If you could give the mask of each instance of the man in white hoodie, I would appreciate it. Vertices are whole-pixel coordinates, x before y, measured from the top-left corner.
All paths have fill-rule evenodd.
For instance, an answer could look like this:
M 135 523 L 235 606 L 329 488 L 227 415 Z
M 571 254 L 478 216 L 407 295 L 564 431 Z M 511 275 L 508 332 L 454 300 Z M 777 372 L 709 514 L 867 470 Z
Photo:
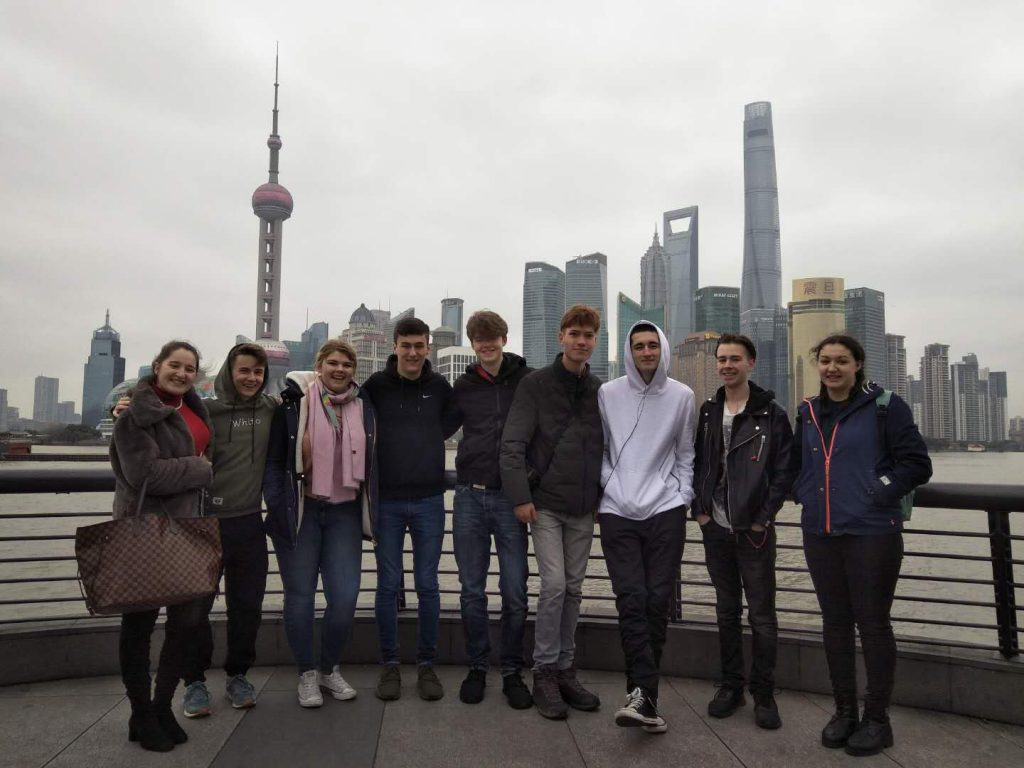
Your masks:
M 662 733 L 668 729 L 657 708 L 660 658 L 665 643 L 669 613 L 684 543 L 687 505 L 692 501 L 695 407 L 694 394 L 688 386 L 667 377 L 671 351 L 665 333 L 648 321 L 634 324 L 622 346 L 626 375 L 604 385 L 598 393 L 605 440 L 602 483 L 604 491 L 599 510 L 601 542 L 616 601 L 627 674 L 627 703 L 614 715 L 617 726 L 642 726 L 647 732 Z

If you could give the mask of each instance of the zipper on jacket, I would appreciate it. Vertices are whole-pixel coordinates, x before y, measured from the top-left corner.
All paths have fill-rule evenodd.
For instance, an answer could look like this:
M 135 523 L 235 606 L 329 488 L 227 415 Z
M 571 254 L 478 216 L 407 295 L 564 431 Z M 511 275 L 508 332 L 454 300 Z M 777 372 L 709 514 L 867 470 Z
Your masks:
M 804 399 L 804 403 L 808 404 L 808 409 L 813 423 L 818 433 L 825 461 L 824 462 L 825 483 L 824 487 L 825 499 L 825 533 L 831 533 L 830 502 L 830 463 L 836 437 L 841 423 L 837 420 L 833 429 L 829 445 L 826 449 L 823 433 L 819 425 L 811 403 L 808 399 Z

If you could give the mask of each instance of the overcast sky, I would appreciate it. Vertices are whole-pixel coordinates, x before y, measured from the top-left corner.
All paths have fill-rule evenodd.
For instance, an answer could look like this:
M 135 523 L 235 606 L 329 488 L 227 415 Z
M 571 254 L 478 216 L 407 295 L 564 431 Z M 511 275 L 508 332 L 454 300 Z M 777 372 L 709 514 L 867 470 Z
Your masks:
M 906 335 L 909 373 L 915 373 L 925 343 L 949 343 L 951 362 L 974 351 L 983 366 L 1008 371 L 1011 415 L 1024 413 L 1023 321 L 1024 100 L 1024 2 L 900 2 L 468 2 L 281 3 L 0 0 L 0 154 L 2 158 L 0 268 L 5 336 L 0 362 L 0 387 L 29 416 L 36 374 L 60 377 L 60 398 L 81 404 L 83 364 L 106 307 L 121 336 L 130 377 L 171 336 L 192 339 L 210 362 L 220 362 L 237 333 L 254 334 L 258 225 L 249 205 L 253 189 L 266 180 L 275 41 L 280 40 L 281 180 L 293 194 L 296 210 L 284 227 L 282 337 L 299 338 L 307 315 L 340 334 L 358 303 L 400 310 L 410 306 L 435 327 L 444 295 L 463 297 L 468 312 L 489 306 L 510 321 L 510 349 L 520 350 L 523 263 L 535 259 L 557 264 L 596 250 L 609 255 L 609 304 L 621 290 L 639 300 L 639 262 L 664 211 L 696 204 L 700 209 L 700 284 L 740 285 L 743 238 L 742 120 L 744 104 L 765 99 L 773 104 L 779 186 L 784 302 L 793 278 L 830 275 L 887 293 L 887 331 Z

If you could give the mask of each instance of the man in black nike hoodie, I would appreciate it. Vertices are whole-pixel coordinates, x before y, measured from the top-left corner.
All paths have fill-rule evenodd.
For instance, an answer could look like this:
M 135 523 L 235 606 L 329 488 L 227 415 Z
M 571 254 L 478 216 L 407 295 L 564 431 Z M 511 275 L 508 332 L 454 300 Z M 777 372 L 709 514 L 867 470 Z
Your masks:
M 381 700 L 396 700 L 401 694 L 400 661 L 397 628 L 398 595 L 402 585 L 404 539 L 407 528 L 413 545 L 414 581 L 418 599 L 417 690 L 423 700 L 442 699 L 444 690 L 432 667 L 436 656 L 440 607 L 438 569 L 444 532 L 444 504 L 445 439 L 458 430 L 458 418 L 451 401 L 452 389 L 444 378 L 432 371 L 429 361 L 429 327 L 416 317 L 399 321 L 394 330 L 395 353 L 388 360 L 386 370 L 372 375 L 363 386 L 377 410 L 378 424 L 377 446 L 380 470 L 380 501 L 375 533 L 378 574 L 375 607 L 383 666 L 376 691 Z

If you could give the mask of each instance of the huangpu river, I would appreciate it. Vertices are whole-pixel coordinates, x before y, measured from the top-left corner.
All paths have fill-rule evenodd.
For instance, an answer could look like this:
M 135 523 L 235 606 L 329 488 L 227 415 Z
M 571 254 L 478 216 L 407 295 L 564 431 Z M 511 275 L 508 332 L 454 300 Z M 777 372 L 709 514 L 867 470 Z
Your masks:
M 895 623 L 898 634 L 995 645 L 995 609 L 988 607 L 955 606 L 917 601 L 914 597 L 974 600 L 990 604 L 994 600 L 992 586 L 902 579 L 892 616 L 910 620 Z M 74 560 L 0 564 L 0 602 L 69 597 L 69 601 L 13 605 L 0 603 L 0 620 L 83 615 Z M 903 574 L 991 580 L 991 567 L 987 561 L 968 561 L 926 557 L 928 553 L 953 553 L 989 557 L 988 539 L 907 533 Z M 988 484 L 1017 484 L 1024 475 L 1024 453 L 938 453 L 933 455 L 934 481 Z M 0 513 L 110 512 L 112 493 L 76 494 L 17 494 L 0 496 Z M 684 554 L 683 578 L 700 584 L 683 586 L 683 619 L 713 620 L 713 591 L 708 584 L 698 526 L 690 522 Z M 908 527 L 924 531 L 987 532 L 985 512 L 917 508 Z M 810 589 L 808 575 L 781 569 L 804 566 L 798 527 L 779 527 L 778 584 L 780 588 Z M 0 520 L 0 536 L 72 535 L 77 526 L 103 521 L 102 517 Z M 603 561 L 592 560 L 585 588 L 584 611 L 591 614 L 613 615 L 614 607 Z M 0 559 L 73 556 L 73 540 L 31 542 L 0 542 Z M 819 618 L 787 611 L 818 607 L 813 593 L 779 591 L 779 619 L 783 625 L 818 625 Z M 95 453 L 99 462 L 0 462 L 0 472 L 25 468 L 79 469 L 107 463 L 101 448 L 35 448 L 60 453 Z M 443 608 L 458 608 L 458 582 L 450 534 L 445 540 L 440 569 Z M 360 608 L 373 608 L 374 560 L 369 548 L 365 549 Z M 265 608 L 269 612 L 280 611 L 282 601 L 276 563 L 272 557 Z M 953 628 L 927 624 L 919 620 L 954 620 L 982 625 L 986 628 Z M 797 522 L 800 508 L 788 503 L 779 515 L 780 522 Z M 8 583 L 12 578 L 69 577 L 58 582 Z M 1011 515 L 1011 524 L 1016 534 L 1022 530 L 1024 515 Z M 411 574 L 407 578 L 409 604 L 415 603 Z M 535 576 L 528 583 L 531 596 L 539 589 Z M 600 555 L 600 542 L 595 535 L 593 554 Z M 449 469 L 454 467 L 454 451 L 448 451 Z M 497 576 L 492 577 L 488 588 L 497 591 Z M 452 493 L 446 494 L 446 505 L 450 510 Z M 491 597 L 491 608 L 497 606 L 497 597 Z M 497 559 L 492 557 L 492 569 L 497 570 Z M 1018 595 L 1018 605 L 1024 604 L 1024 595 Z M 411 569 L 411 554 L 406 556 Z

